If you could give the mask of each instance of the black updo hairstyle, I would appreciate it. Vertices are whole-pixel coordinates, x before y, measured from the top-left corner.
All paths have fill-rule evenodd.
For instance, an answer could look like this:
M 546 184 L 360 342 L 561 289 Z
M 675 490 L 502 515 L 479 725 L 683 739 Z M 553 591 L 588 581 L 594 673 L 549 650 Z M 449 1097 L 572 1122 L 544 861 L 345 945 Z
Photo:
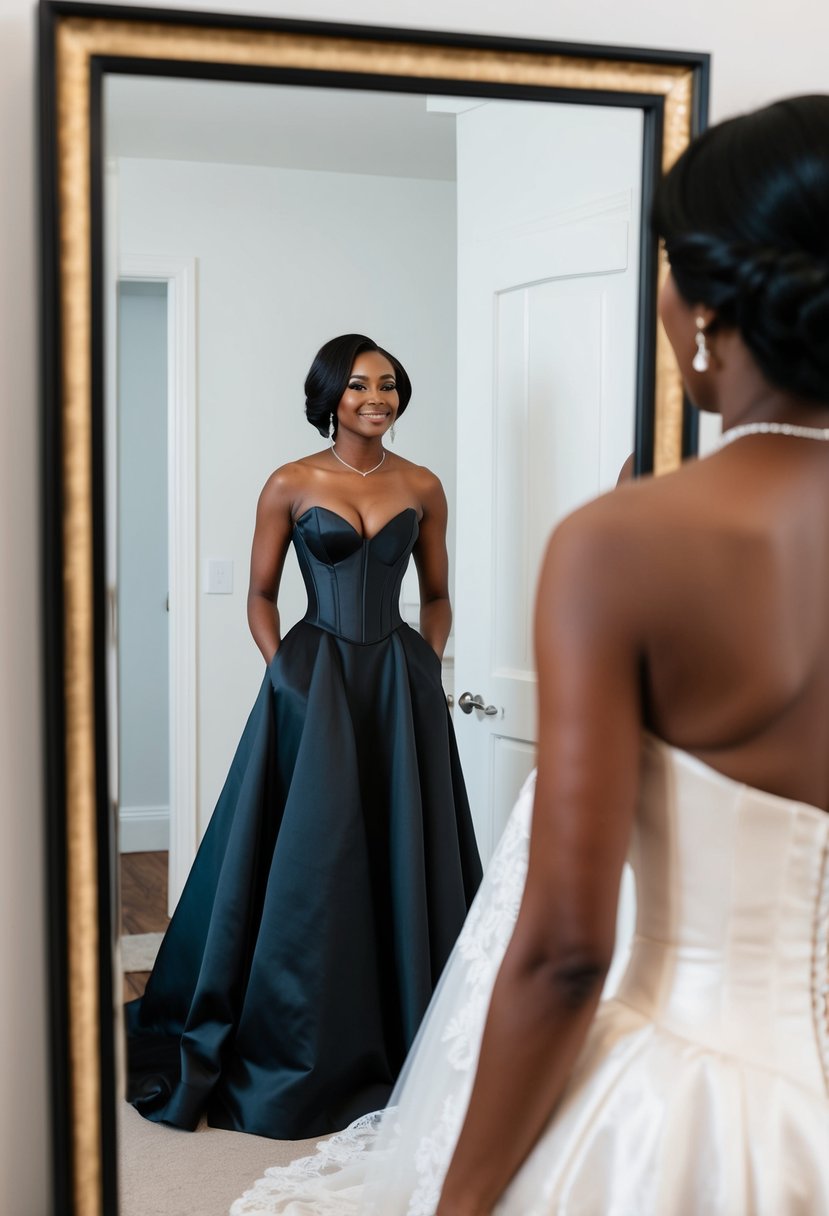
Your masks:
M 391 354 L 365 335 L 347 334 L 329 340 L 320 349 L 314 359 L 304 384 L 306 398 L 305 409 L 308 420 L 324 436 L 336 434 L 337 424 L 336 410 L 348 383 L 354 363 L 358 355 L 367 352 L 377 352 L 389 361 L 393 368 L 399 401 L 397 416 L 402 415 L 410 400 L 412 391 L 411 382 L 402 364 Z
M 688 305 L 705 305 L 717 313 L 710 332 L 719 327 L 736 328 L 768 381 L 780 388 L 817 401 L 829 401 L 829 95 L 789 98 L 710 128 L 686 149 L 658 187 L 653 210 L 654 229 L 664 240 L 676 287 Z

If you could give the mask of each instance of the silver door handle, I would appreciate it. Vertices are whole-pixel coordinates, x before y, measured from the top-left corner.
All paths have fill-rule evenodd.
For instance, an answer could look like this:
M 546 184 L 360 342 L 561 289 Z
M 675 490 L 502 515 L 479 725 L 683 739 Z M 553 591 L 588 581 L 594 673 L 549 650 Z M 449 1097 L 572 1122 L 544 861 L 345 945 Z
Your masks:
M 474 695 L 467 691 L 461 694 L 458 700 L 458 706 L 464 713 L 469 714 L 475 709 L 479 709 L 487 716 L 493 716 L 497 715 L 498 711 L 497 707 L 493 705 L 486 705 L 483 697 L 479 694 Z

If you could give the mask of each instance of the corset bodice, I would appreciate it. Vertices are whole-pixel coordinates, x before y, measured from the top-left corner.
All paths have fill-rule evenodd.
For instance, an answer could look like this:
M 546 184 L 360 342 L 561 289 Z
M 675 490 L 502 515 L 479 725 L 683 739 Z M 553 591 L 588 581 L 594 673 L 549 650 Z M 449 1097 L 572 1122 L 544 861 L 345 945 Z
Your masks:
M 829 816 L 816 808 L 764 792 L 727 778 L 689 755 L 648 736 L 645 742 L 640 802 L 631 855 L 637 886 L 637 921 L 631 961 L 617 995 L 679 1035 L 771 1070 L 781 1072 L 811 1087 L 826 1085 L 829 1056 L 827 1016 L 829 889 L 827 851 Z
M 365 538 L 342 516 L 324 507 L 312 506 L 296 519 L 293 539 L 308 598 L 305 621 L 352 642 L 371 643 L 381 640 L 402 624 L 399 608 L 401 583 L 418 533 L 418 518 L 414 508 L 406 508 L 393 517 L 372 538 Z

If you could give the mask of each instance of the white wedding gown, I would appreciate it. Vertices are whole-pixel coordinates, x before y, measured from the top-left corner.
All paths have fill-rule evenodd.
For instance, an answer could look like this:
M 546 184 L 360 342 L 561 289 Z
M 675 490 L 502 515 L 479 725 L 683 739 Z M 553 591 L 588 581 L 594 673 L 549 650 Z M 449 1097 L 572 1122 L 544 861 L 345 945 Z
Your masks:
M 602 1003 L 569 1083 L 546 1129 L 494 1211 L 502 1216 L 829 1216 L 829 813 L 739 784 L 677 749 L 645 735 L 640 799 L 631 850 L 637 890 L 637 921 L 630 962 L 614 997 Z M 386 1112 L 363 1119 L 318 1147 L 316 1155 L 270 1171 L 232 1207 L 232 1216 L 363 1216 L 430 1216 L 435 1208 L 470 1093 L 491 988 L 517 915 L 526 869 L 534 782 L 523 788 Z

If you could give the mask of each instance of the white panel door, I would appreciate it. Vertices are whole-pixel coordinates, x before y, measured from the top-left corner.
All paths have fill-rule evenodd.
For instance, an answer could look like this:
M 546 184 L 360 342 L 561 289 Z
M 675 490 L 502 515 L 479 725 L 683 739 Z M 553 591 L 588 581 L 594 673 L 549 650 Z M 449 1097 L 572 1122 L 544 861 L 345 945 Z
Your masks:
M 482 857 L 486 864 L 535 755 L 536 719 L 532 619 L 537 574 L 546 539 L 558 520 L 598 492 L 611 487 L 633 446 L 642 120 L 639 110 L 497 102 L 483 104 L 458 115 L 458 536 L 455 593 L 455 727 Z M 463 693 L 479 697 L 484 708 L 463 712 Z

